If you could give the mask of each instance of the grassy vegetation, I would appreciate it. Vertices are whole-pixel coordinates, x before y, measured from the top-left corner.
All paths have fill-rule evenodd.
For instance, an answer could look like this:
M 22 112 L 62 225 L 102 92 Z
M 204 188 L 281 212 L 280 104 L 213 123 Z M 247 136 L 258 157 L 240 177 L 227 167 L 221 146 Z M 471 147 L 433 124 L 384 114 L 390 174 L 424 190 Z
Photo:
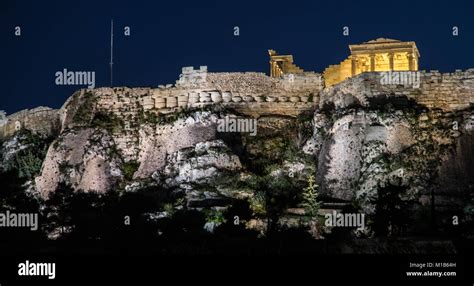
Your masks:
M 114 144 L 107 149 L 107 154 L 109 157 L 113 157 L 117 156 L 119 157 L 121 156 L 118 150 L 116 145 Z
M 63 162 L 59 164 L 59 170 L 61 174 L 65 174 L 69 171 L 68 170 L 72 168 L 72 164 L 71 166 L 70 164 L 66 162 Z
M 298 131 L 298 138 L 301 143 L 304 142 L 310 138 L 313 134 L 313 127 L 312 123 L 313 117 L 313 113 L 311 112 L 304 112 L 299 115 L 298 115 L 296 123 L 297 125 L 296 127 Z
M 13 154 L 14 155 L 4 161 L 4 168 L 6 171 L 16 169 L 20 178 L 24 178 L 31 179 L 40 173 L 42 163 L 46 155 L 49 145 L 53 138 L 44 138 L 25 129 L 23 129 L 16 135 L 19 141 L 19 145 L 24 147 Z
M 308 185 L 304 190 L 302 196 L 302 200 L 301 205 L 305 210 L 306 214 L 311 217 L 313 217 L 317 215 L 320 207 L 320 203 L 318 200 L 318 195 L 317 190 L 318 186 L 315 182 L 314 176 L 310 175 L 308 178 Z
M 256 192 L 254 196 L 250 199 L 249 200 L 250 208 L 255 216 L 265 216 L 266 214 L 266 197 L 264 192 Z
M 134 173 L 137 171 L 140 165 L 138 162 L 134 161 L 130 161 L 123 164 L 123 173 L 126 180 L 132 180 L 133 178 Z
M 106 113 L 102 111 L 100 111 L 95 114 L 92 121 L 92 126 L 97 127 L 105 129 L 112 133 L 119 132 L 122 130 L 122 120 L 112 113 Z
M 93 93 L 87 92 L 83 95 L 82 102 L 82 104 L 80 105 L 73 118 L 73 122 L 79 124 L 89 124 L 93 118 L 95 107 L 97 100 Z
M 212 209 L 205 211 L 206 221 L 207 222 L 213 222 L 218 225 L 226 222 L 225 221 L 224 213 L 222 211 L 213 209 Z

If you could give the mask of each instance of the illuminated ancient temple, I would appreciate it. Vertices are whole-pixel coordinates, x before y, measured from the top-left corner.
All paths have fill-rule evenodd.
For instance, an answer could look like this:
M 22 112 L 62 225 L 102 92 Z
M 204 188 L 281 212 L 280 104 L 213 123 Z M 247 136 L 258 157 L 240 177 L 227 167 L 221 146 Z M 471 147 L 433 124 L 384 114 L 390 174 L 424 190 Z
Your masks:
M 379 71 L 414 71 L 418 70 L 418 60 L 420 56 L 419 52 L 414 41 L 404 42 L 397 40 L 382 38 L 355 45 L 349 45 L 351 54 L 348 58 L 337 65 L 332 65 L 326 68 L 323 74 L 325 82 L 325 86 L 328 87 L 338 83 L 350 77 L 364 72 Z
M 420 55 L 414 41 L 404 42 L 398 40 L 382 38 L 355 45 L 349 45 L 351 55 L 346 59 L 337 65 L 331 65 L 324 70 L 323 74 L 325 86 L 328 87 L 338 83 L 352 76 L 365 72 L 396 71 L 414 71 L 418 70 L 418 60 Z M 270 75 L 273 77 L 280 77 L 284 74 L 300 74 L 305 72 L 293 63 L 293 55 L 279 55 L 273 50 L 269 50 L 270 60 Z
M 270 58 L 270 76 L 275 77 L 280 77 L 284 74 L 294 74 L 303 73 L 304 71 L 293 63 L 293 56 L 291 55 L 278 55 L 276 51 L 272 50 L 268 50 Z

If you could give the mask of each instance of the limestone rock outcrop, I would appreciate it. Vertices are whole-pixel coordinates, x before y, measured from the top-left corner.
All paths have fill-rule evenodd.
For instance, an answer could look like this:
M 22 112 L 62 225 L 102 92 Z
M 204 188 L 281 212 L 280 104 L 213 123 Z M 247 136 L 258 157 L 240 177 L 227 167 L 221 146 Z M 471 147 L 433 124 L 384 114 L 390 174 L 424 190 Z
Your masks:
M 473 70 L 442 74 L 435 72 L 420 72 L 419 86 L 382 83 L 382 73 L 363 73 L 326 88 L 319 73 L 304 73 L 273 78 L 259 73 L 208 73 L 206 68 L 195 70 L 187 68 L 175 84 L 150 88 L 101 88 L 81 90 L 73 94 L 59 110 L 42 109 L 10 116 L 2 121 L 3 158 L 10 157 L 22 147 L 11 135 L 17 132 L 13 118 L 19 118 L 19 130 L 30 129 L 33 133 L 53 137 L 39 174 L 29 183 L 44 199 L 62 183 L 87 192 L 136 192 L 151 186 L 157 186 L 185 199 L 185 206 L 196 209 L 226 207 L 235 200 L 247 200 L 255 213 L 261 212 L 265 203 L 265 192 L 285 190 L 292 194 L 289 203 L 294 209 L 309 176 L 315 175 L 319 193 L 326 203 L 348 205 L 369 216 L 376 215 L 381 200 L 388 195 L 415 214 L 435 204 L 439 211 L 450 213 L 472 206 L 473 134 Z M 228 115 L 257 120 L 257 132 L 253 136 L 244 132 L 221 132 L 217 130 L 218 120 Z M 42 126 L 33 120 L 39 113 L 47 123 Z
M 65 183 L 78 190 L 98 192 L 105 192 L 111 190 L 123 176 L 121 171 L 122 163 L 116 153 L 112 152 L 114 143 L 111 137 L 104 131 L 88 128 L 84 129 L 72 130 L 62 133 L 50 147 L 46 156 L 41 173 L 35 180 L 37 190 L 42 196 L 46 198 L 48 194 L 57 188 L 59 183 Z
M 464 196 L 469 196 L 469 189 L 472 184 L 467 174 L 473 170 L 473 165 L 466 155 L 474 151 L 472 144 L 472 112 L 467 111 L 455 114 L 438 112 L 430 112 L 417 114 L 411 110 L 393 110 L 389 112 L 382 110 L 366 110 L 356 108 L 333 113 L 329 118 L 323 114 L 316 113 L 316 118 L 327 117 L 323 120 L 329 123 L 314 134 L 326 134 L 318 156 L 318 178 L 322 185 L 322 191 L 328 196 L 343 200 L 356 202 L 366 214 L 374 214 L 376 210 L 376 202 L 382 190 L 395 185 L 405 190 L 399 195 L 403 200 L 415 202 L 421 205 L 426 204 L 427 197 L 432 188 L 438 189 L 436 195 L 450 194 L 451 198 L 460 200 Z M 453 183 L 454 172 L 465 179 Z M 441 185 L 432 184 L 434 179 L 441 181 Z M 456 150 L 463 154 L 462 158 L 456 157 Z M 453 124 L 459 124 L 459 129 L 453 130 Z M 454 192 L 448 191 L 454 188 Z

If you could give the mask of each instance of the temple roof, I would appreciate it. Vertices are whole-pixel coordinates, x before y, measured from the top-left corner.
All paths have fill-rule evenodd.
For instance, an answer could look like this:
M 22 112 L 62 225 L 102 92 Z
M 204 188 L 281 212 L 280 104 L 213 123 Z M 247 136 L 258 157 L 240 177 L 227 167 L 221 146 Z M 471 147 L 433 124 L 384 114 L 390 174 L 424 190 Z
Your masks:
M 359 54 L 367 52 L 382 51 L 384 52 L 389 50 L 396 51 L 404 51 L 408 52 L 413 51 L 419 58 L 419 52 L 414 41 L 407 41 L 407 42 L 394 39 L 384 38 L 379 38 L 372 40 L 360 44 L 348 45 L 352 55 L 353 54 Z
M 385 38 L 376 38 L 378 39 L 368 41 L 363 43 L 363 44 L 380 43 L 390 43 L 401 42 L 400 40 Z

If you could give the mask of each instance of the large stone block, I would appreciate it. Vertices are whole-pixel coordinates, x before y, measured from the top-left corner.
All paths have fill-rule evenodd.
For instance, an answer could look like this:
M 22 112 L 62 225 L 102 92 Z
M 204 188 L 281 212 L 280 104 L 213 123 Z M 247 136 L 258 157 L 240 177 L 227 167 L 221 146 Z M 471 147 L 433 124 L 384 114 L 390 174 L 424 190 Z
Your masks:
M 167 97 L 166 100 L 166 107 L 168 108 L 172 108 L 177 107 L 177 98 L 175 97 Z
M 222 102 L 222 96 L 219 92 L 215 91 L 211 92 L 210 93 L 210 94 L 212 102 L 218 103 Z
M 233 96 L 232 99 L 233 102 L 241 102 L 242 101 L 242 97 L 238 96 Z
M 200 92 L 199 95 L 199 102 L 203 103 L 210 102 L 211 102 L 211 97 L 209 93 L 207 92 Z
M 266 99 L 267 102 L 276 102 L 277 98 L 274 96 L 267 96 Z
M 153 109 L 155 106 L 155 102 L 153 98 L 151 97 L 144 97 L 143 100 L 143 108 L 146 110 Z
M 243 96 L 243 100 L 246 102 L 252 102 L 254 100 L 252 96 L 248 95 L 244 95 L 246 96 Z
M 224 102 L 231 102 L 232 98 L 232 93 L 230 92 L 223 92 L 222 94 L 222 98 Z
M 160 109 L 162 109 L 166 107 L 166 99 L 163 97 L 159 97 L 155 98 L 155 108 Z
M 289 101 L 290 99 L 290 102 L 299 102 L 300 100 L 300 98 L 295 96 L 291 97 L 290 97 Z
M 187 101 L 191 104 L 194 104 L 199 102 L 199 97 L 200 97 L 198 92 L 190 92 L 189 95 L 189 101 Z
M 178 107 L 183 107 L 187 106 L 188 102 L 188 96 L 178 96 L 177 103 L 178 101 Z

